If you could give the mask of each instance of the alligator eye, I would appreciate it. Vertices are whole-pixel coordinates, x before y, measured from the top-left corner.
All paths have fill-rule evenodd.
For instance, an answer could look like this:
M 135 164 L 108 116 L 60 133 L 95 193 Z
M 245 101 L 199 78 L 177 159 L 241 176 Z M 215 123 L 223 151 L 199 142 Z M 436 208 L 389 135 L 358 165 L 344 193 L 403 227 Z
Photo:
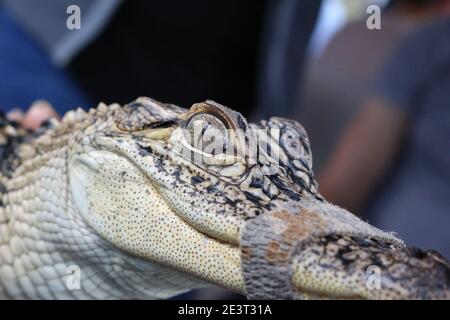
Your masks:
M 187 139 L 194 148 L 203 152 L 214 155 L 224 153 L 228 139 L 228 131 L 226 126 L 222 120 L 212 114 L 204 113 L 199 113 L 201 114 L 194 115 L 188 122 L 185 128 L 186 130 Z

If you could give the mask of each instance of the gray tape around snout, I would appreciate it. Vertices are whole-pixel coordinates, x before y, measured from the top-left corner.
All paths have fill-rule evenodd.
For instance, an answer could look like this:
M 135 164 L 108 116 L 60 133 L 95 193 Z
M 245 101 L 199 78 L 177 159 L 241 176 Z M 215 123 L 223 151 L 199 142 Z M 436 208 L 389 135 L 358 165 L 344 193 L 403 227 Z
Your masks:
M 282 220 L 277 218 L 270 214 L 261 215 L 247 222 L 241 238 L 241 252 L 242 266 L 247 298 L 252 300 L 257 299 L 290 300 L 295 298 L 296 294 L 291 282 L 292 274 L 292 256 L 299 241 L 290 241 L 283 237 L 282 232 L 287 228 L 287 223 Z

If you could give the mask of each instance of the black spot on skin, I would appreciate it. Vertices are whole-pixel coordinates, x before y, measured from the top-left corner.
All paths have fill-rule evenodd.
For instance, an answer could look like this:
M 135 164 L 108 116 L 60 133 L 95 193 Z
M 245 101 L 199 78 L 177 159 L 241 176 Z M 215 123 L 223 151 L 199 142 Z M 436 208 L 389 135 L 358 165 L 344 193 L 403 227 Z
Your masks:
M 379 240 L 381 239 L 373 238 L 372 237 L 368 239 L 371 241 L 371 246 L 380 247 L 378 248 L 386 249 L 390 249 L 392 244 L 385 241 Z M 355 239 L 354 237 L 353 239 Z
M 0 170 L 4 176 L 9 177 L 11 176 L 14 170 L 18 165 L 20 160 L 18 155 L 17 150 L 21 143 L 25 142 L 26 138 L 31 136 L 26 135 L 26 131 L 13 136 L 2 133 L 6 139 L 6 143 L 0 146 Z
M 325 201 L 324 200 L 324 198 L 317 194 L 315 195 L 315 199 L 321 202 Z
M 205 179 L 203 177 L 199 176 L 193 176 L 191 179 L 191 184 L 195 186 L 196 185 L 201 183 L 205 181 Z
M 413 257 L 417 258 L 418 259 L 422 259 L 426 257 L 428 255 L 425 252 L 418 248 L 414 247 L 408 247 L 406 250 L 407 253 Z
M 158 129 L 168 128 L 176 124 L 176 119 L 168 119 L 170 120 L 163 121 L 156 123 L 152 124 L 150 127 L 153 129 L 160 128 Z
M 1 195 L 6 193 L 7 191 L 6 187 L 2 184 L 0 182 L 0 207 L 3 207 L 4 205 Z
M 271 176 L 269 176 L 269 178 L 274 185 L 281 191 L 291 199 L 296 201 L 300 201 L 301 200 L 301 196 L 296 192 L 290 188 L 285 185 L 277 176 L 273 175 Z
M 144 107 L 143 106 L 140 102 L 134 101 L 126 105 L 129 107 L 132 108 Z
M 309 168 L 307 163 L 306 162 L 303 158 L 299 158 L 301 159 L 297 159 L 301 162 L 302 166 L 306 169 Z
M 241 130 L 246 131 L 248 129 L 246 124 L 243 118 L 239 116 L 237 119 L 237 121 L 238 125 Z
M 181 173 L 182 171 L 181 167 L 177 167 L 176 171 L 173 174 L 173 175 L 176 179 L 177 181 L 181 181 Z
M 155 161 L 155 166 L 159 169 L 163 171 L 167 172 L 167 170 L 165 170 L 164 165 L 164 160 L 160 158 L 156 158 Z
M 350 264 L 355 262 L 355 260 L 354 259 L 350 259 L 344 256 L 347 254 L 352 252 L 352 249 L 349 247 L 344 247 L 340 249 L 339 249 L 335 257 L 337 259 L 342 263 L 344 267 L 348 267 Z
M 261 189 L 263 187 L 263 183 L 262 179 L 258 178 L 253 178 L 249 186 L 252 188 L 256 188 Z
M 217 186 L 212 185 L 209 185 L 206 189 L 207 193 L 216 193 L 218 191 L 216 187 Z
M 310 152 L 310 147 L 307 142 L 305 138 L 303 136 L 300 140 L 301 143 L 304 149 L 304 150 L 308 151 L 309 154 Z
M 357 237 L 359 238 L 355 238 L 355 242 L 360 246 L 363 247 L 367 247 L 373 244 L 372 240 L 369 238 L 361 238 Z
M 272 149 L 270 143 L 269 143 L 267 144 L 266 145 L 266 151 L 268 155 L 272 155 Z
M 138 145 L 138 149 L 139 155 L 143 156 L 147 156 L 153 154 L 153 151 L 151 147 L 149 146 L 143 146 L 140 144 L 136 144 Z
M 292 179 L 296 184 L 300 186 L 302 190 L 310 191 L 309 190 L 309 189 L 306 185 L 303 179 L 300 178 L 293 174 L 293 173 L 290 168 L 289 171 L 289 172 Z
M 227 204 L 232 207 L 235 208 L 233 207 L 237 207 L 238 201 L 239 200 L 234 199 L 234 200 L 227 197 L 225 197 L 225 200 L 226 204 Z
M 248 200 L 258 205 L 261 203 L 261 199 L 258 197 L 246 191 L 244 191 L 244 195 L 246 196 L 247 200 Z

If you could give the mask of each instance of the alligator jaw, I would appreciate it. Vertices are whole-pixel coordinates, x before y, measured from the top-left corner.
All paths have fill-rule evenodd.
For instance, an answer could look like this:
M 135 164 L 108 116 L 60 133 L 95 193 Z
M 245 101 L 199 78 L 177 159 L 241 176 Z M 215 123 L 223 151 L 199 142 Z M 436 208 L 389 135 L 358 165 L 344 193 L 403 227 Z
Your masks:
M 398 239 L 391 235 L 362 222 L 347 211 L 323 201 L 309 199 L 275 211 L 247 222 L 241 238 L 241 262 L 246 290 L 248 297 L 258 299 L 305 299 L 309 298 L 348 299 L 450 299 L 450 263 L 436 252 L 407 247 Z
M 406 247 L 394 249 L 386 248 L 384 244 L 374 239 L 357 238 L 334 235 L 310 240 L 304 243 L 301 250 L 293 259 L 293 275 L 292 282 L 296 288 L 300 288 L 308 296 L 324 298 L 369 299 L 450 299 L 450 264 L 441 256 L 435 252 Z

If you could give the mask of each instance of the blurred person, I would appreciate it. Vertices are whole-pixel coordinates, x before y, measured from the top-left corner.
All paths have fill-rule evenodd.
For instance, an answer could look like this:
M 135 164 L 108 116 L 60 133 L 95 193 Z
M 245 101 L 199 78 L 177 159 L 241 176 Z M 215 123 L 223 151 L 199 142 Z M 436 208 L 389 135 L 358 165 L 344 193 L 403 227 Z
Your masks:
M 401 238 L 411 245 L 435 249 L 450 258 L 450 66 L 450 1 L 438 0 L 440 18 L 421 28 L 403 40 L 391 56 L 376 80 L 369 98 L 365 102 L 361 110 L 345 130 L 324 170 L 319 174 L 320 192 L 330 201 L 371 218 L 371 222 L 382 229 L 396 230 Z
M 44 99 L 57 108 L 57 113 L 63 113 L 67 110 L 79 106 L 89 107 L 88 100 L 67 73 L 53 64 L 45 51 L 13 16 L 0 1 L 0 74 L 2 78 L 0 84 L 0 109 L 5 112 L 13 111 L 10 116 L 16 120 L 24 120 L 27 127 L 36 128 L 41 120 L 55 114 L 48 107 L 48 103 L 37 103 L 25 119 L 22 112 L 35 102 Z
M 261 59 L 259 66 L 259 73 L 257 97 L 257 105 L 251 116 L 251 120 L 256 121 L 274 116 L 287 117 L 298 103 L 301 79 L 303 75 L 307 49 L 322 5 L 322 0 L 304 0 L 300 1 L 294 0 L 271 0 L 267 9 L 271 14 L 267 15 L 263 33 Z
M 42 100 L 38 100 L 32 104 L 30 108 L 25 113 L 19 109 L 14 109 L 7 113 L 7 117 L 9 121 L 13 121 L 17 123 L 22 127 L 26 129 L 35 130 L 39 128 L 43 122 L 51 118 L 55 118 L 58 119 L 59 117 L 58 113 L 54 109 L 47 101 Z
M 361 107 L 364 99 L 369 93 L 371 85 L 379 69 L 397 42 L 404 36 L 435 16 L 438 8 L 436 1 L 401 0 L 391 0 L 383 10 L 381 16 L 381 30 L 371 30 L 367 28 L 366 21 L 368 15 L 365 14 L 362 18 L 348 23 L 333 37 L 319 57 L 309 57 L 297 107 L 292 110 L 289 116 L 300 121 L 305 127 L 312 143 L 315 171 L 319 172 L 330 155 L 341 132 Z

